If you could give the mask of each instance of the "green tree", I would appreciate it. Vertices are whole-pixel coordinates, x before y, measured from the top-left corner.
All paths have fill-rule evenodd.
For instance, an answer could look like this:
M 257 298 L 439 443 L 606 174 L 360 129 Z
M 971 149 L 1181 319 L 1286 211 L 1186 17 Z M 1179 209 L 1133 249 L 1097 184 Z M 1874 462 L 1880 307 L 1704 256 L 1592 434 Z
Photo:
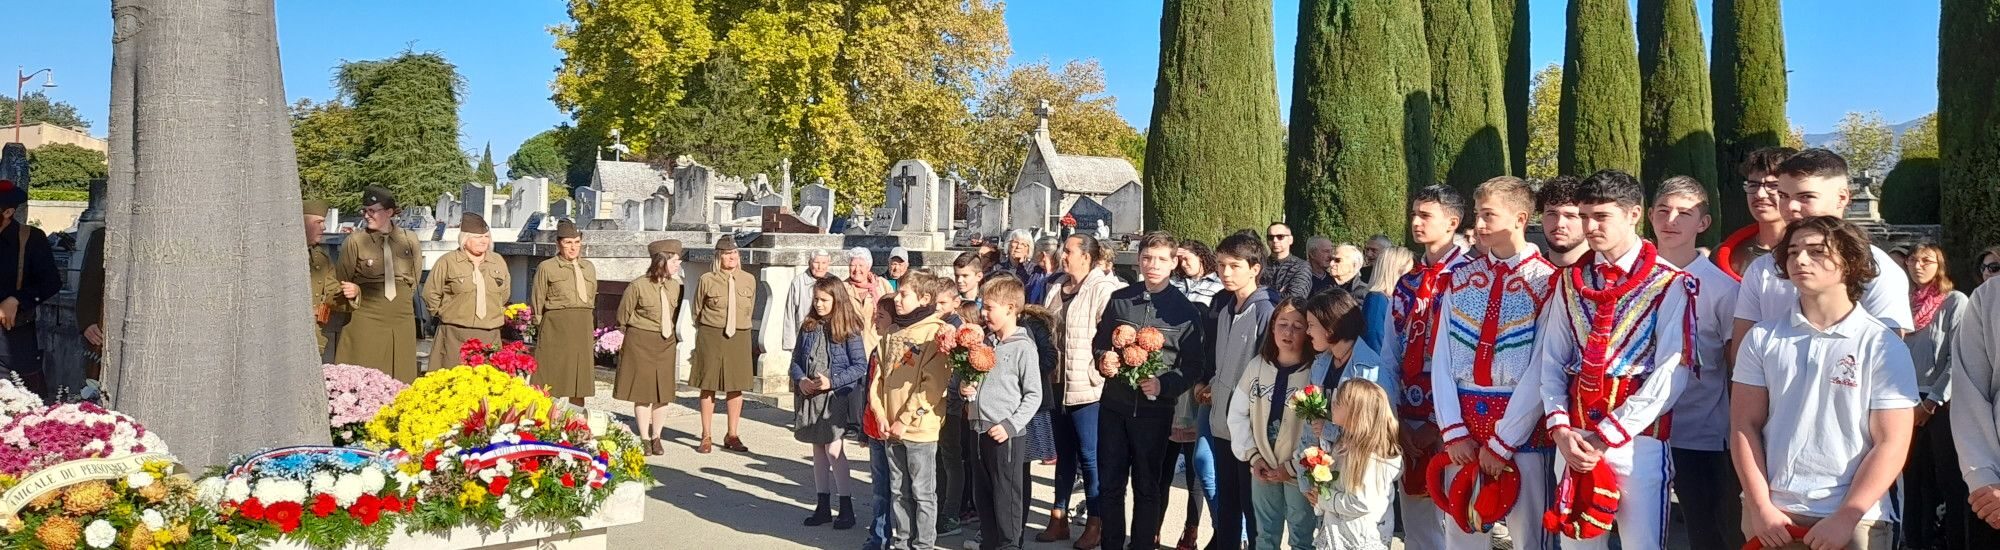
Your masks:
M 1161 22 L 1160 62 L 1146 151 L 1145 226 L 1212 243 L 1236 226 L 1262 224 L 1284 213 L 1284 133 L 1277 106 L 1272 5 L 1269 0 L 1167 0 Z
M 1715 25 L 1714 60 L 1710 69 L 1715 125 L 1717 182 L 1740 182 L 1742 178 L 1737 169 L 1750 152 L 1760 148 L 1784 144 L 1790 127 L 1786 116 L 1787 82 L 1780 0 L 1714 0 L 1711 14 Z M 1727 232 L 1751 224 L 1751 218 L 1740 185 L 1718 185 L 1722 216 L 1717 223 Z
M 1626 0 L 1572 0 L 1569 5 L 1562 100 L 1560 110 L 1558 164 L 1562 174 L 1584 175 L 1603 169 L 1616 169 L 1637 174 L 1641 165 L 1639 109 L 1640 88 L 1632 21 Z
M 1528 129 L 1527 162 L 1526 177 L 1545 181 L 1560 174 L 1557 169 L 1561 92 L 1563 80 L 1561 66 L 1551 62 L 1535 74 L 1531 90 Z
M 489 142 L 484 147 L 483 153 L 474 173 L 475 177 L 480 181 L 490 186 L 497 184 L 499 180 L 493 159 L 491 147 Z
M 1939 178 L 1940 174 L 1937 114 L 1933 112 L 1922 117 L 1912 126 L 1906 129 L 1898 141 L 1898 160 L 1882 181 L 1880 210 L 1885 220 L 1897 224 L 1936 224 L 1940 222 L 1942 200 Z
M 39 122 L 45 122 L 69 128 L 87 129 L 92 125 L 89 121 L 81 117 L 75 107 L 65 102 L 52 100 L 42 91 L 27 92 L 22 99 L 22 120 L 24 124 L 33 124 Z M 10 123 L 16 107 L 14 97 L 0 97 L 0 113 L 4 113 Z
M 1529 141 L 1529 125 L 1531 104 L 1532 64 L 1530 49 L 1529 0 L 1492 0 L 1492 12 L 1499 63 L 1502 69 L 1507 121 L 1506 133 L 1509 155 L 1509 166 L 1515 176 L 1526 176 Z
M 433 203 L 440 194 L 457 189 L 474 177 L 460 148 L 458 110 L 463 83 L 454 66 L 438 53 L 406 51 L 396 57 L 380 60 L 345 62 L 337 69 L 335 81 L 343 97 L 350 101 L 362 135 L 359 174 L 361 181 L 384 185 L 397 194 L 398 202 L 408 205 Z
M 626 144 L 643 153 L 668 112 L 685 94 L 685 80 L 715 47 L 715 34 L 710 30 L 711 18 L 697 7 L 697 0 L 568 0 L 570 22 L 552 27 L 556 48 L 565 55 L 553 84 L 555 104 L 578 121 L 578 126 L 595 130 L 624 129 Z M 607 134 L 592 132 L 592 147 Z M 715 1 L 709 10 L 720 10 L 724 3 Z
M 1410 186 L 1432 182 L 1430 90 L 1431 82 L 1422 9 L 1415 0 L 1309 0 L 1302 3 L 1295 59 L 1286 192 L 1287 219 L 1300 234 L 1324 234 L 1337 241 L 1359 242 L 1374 234 L 1404 234 L 1404 206 Z
M 332 207 L 351 212 L 358 209 L 360 192 L 365 184 L 360 172 L 363 138 L 362 128 L 353 109 L 337 101 L 315 103 L 308 99 L 301 99 L 290 108 L 293 139 L 302 195 L 306 198 L 324 200 Z
M 1484 180 L 1509 173 L 1506 129 L 1508 125 L 1502 71 L 1495 39 L 1491 0 L 1423 0 L 1425 27 L 1430 62 L 1432 141 L 1435 177 L 1469 195 Z
M 562 149 L 566 127 L 557 127 L 537 134 L 524 141 L 505 161 L 508 167 L 507 178 L 512 179 L 524 177 L 538 177 L 547 178 L 560 187 L 566 187 L 568 182 L 567 171 L 568 159 L 563 156 Z
M 106 153 L 66 143 L 46 144 L 29 152 L 30 171 L 33 175 L 33 185 L 37 188 L 66 189 L 87 189 L 90 181 L 106 177 L 108 168 Z
M 686 100 L 668 111 L 648 156 L 649 161 L 664 165 L 680 154 L 688 154 L 708 165 L 729 174 L 745 174 L 774 171 L 783 158 L 781 138 L 775 133 L 779 127 L 769 123 L 762 101 L 762 91 L 743 77 L 742 65 L 727 55 L 718 55 L 698 68 Z
M 2000 0 L 1944 0 L 1941 6 L 1938 127 L 1939 159 L 1941 165 L 1943 241 L 1949 257 L 1955 259 L 1953 274 L 1959 281 L 1975 281 L 1973 266 L 1978 260 L 1977 252 L 2000 241 L 2000 182 L 2000 132 L 2000 68 L 2000 58 L 1991 54 L 2000 50 Z
M 1876 173 L 1887 165 L 1894 152 L 1895 144 L 1894 132 L 1878 112 L 1862 113 L 1849 111 L 1836 126 L 1836 132 L 1841 137 L 1830 147 L 1847 161 L 1850 171 L 1854 176 Z
M 1690 176 L 1702 181 L 1709 197 L 1718 197 L 1711 102 L 1700 22 L 1693 0 L 1639 0 L 1637 13 L 1640 71 L 1642 87 L 1641 108 L 1642 181 L 1646 186 L 1649 199 L 1661 181 L 1674 176 Z M 1722 237 L 1721 224 L 1712 224 L 1701 237 L 1702 244 L 1716 244 Z M 1715 215 L 1716 201 L 1711 198 L 1707 208 Z
M 1047 60 L 1011 67 L 992 81 L 980 99 L 973 130 L 976 155 L 966 175 L 969 183 L 984 184 L 989 191 L 1002 194 L 1009 190 L 1026 157 L 1027 145 L 1024 138 L 1038 125 L 1037 109 L 1044 100 L 1050 105 L 1049 134 L 1059 151 L 1066 155 L 1125 157 L 1137 166 L 1143 165 L 1144 138 L 1116 112 L 1116 98 L 1107 94 L 1103 70 L 1096 61 L 1069 61 L 1058 72 Z

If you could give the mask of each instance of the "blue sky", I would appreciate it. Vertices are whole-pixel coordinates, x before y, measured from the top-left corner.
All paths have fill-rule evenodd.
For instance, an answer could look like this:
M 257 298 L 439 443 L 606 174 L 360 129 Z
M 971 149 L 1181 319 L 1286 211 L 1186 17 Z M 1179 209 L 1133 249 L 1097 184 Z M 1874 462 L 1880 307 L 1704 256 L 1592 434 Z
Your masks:
M 561 0 L 412 1 L 406 0 L 277 0 L 278 24 L 287 94 L 292 98 L 330 98 L 332 67 L 342 61 L 389 57 L 406 48 L 440 51 L 456 64 L 467 82 L 461 115 L 464 147 L 475 150 L 490 141 L 500 161 L 523 140 L 568 118 L 550 103 L 548 85 L 560 58 L 546 29 L 567 19 Z M 1935 2 L 1887 2 L 1864 0 L 1795 0 L 1784 3 L 1792 121 L 1812 133 L 1828 132 L 1844 112 L 1879 110 L 1891 124 L 1912 119 L 1935 109 L 1938 6 Z M 1147 124 L 1157 64 L 1160 0 L 1015 0 L 1006 7 L 1014 62 L 1098 58 L 1122 115 L 1136 127 Z M 98 135 L 106 135 L 110 53 L 108 0 L 66 0 L 22 3 L 11 11 L 13 41 L 50 48 L 8 48 L 3 60 L 28 69 L 54 67 L 59 87 L 47 91 L 55 98 L 76 105 Z M 1564 0 L 1531 0 L 1532 55 L 1536 66 L 1561 62 Z M 1275 25 L 1281 101 L 1287 100 L 1299 0 L 1275 0 Z M 1696 1 L 1706 20 L 1709 2 Z

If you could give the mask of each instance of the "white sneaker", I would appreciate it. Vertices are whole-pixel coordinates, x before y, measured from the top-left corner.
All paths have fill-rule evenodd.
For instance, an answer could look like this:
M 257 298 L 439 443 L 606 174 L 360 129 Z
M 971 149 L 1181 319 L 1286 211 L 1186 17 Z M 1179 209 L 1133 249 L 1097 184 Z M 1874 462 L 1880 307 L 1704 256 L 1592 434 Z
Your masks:
M 965 550 L 979 550 L 981 547 L 981 541 L 978 535 L 975 534 L 966 538 L 963 542 L 962 547 Z

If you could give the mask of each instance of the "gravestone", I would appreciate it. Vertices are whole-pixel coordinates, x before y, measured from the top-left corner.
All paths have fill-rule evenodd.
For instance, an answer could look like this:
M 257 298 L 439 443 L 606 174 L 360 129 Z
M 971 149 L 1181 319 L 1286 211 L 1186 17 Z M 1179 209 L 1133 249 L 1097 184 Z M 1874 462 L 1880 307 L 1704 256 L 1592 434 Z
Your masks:
M 458 211 L 459 206 L 455 197 L 449 192 L 445 192 L 440 195 L 437 200 L 434 207 L 434 214 L 439 220 L 444 220 L 450 225 L 454 227 L 458 225 L 461 216 Z
M 642 230 L 649 231 L 664 231 L 667 225 L 669 197 L 655 193 L 643 202 L 643 225 Z
M 569 197 L 553 202 L 550 206 L 548 213 L 550 216 L 559 218 L 572 216 L 575 206 L 575 201 Z
M 330 231 L 333 227 L 339 223 L 339 210 L 336 208 L 329 208 L 326 213 L 326 229 Z M 102 200 L 93 195 L 93 201 Z M 97 219 L 101 220 L 102 216 L 100 212 Z M 91 219 L 86 216 L 79 219 Z M 453 217 L 454 220 L 458 218 Z
M 1112 212 L 1092 198 L 1087 196 L 1080 196 L 1066 213 L 1076 221 L 1076 230 L 1092 232 L 1101 235 L 1107 235 L 1112 216 Z
M 713 209 L 719 206 L 714 200 L 711 188 L 712 170 L 695 162 L 684 155 L 676 163 L 673 173 L 674 186 L 668 210 L 668 228 L 675 230 L 709 230 L 716 222 Z
M 430 206 L 419 206 L 407 209 L 393 220 L 394 224 L 399 227 L 413 232 L 421 237 L 431 234 L 433 226 L 436 221 Z
M 522 199 L 517 195 L 510 195 L 496 211 L 496 219 L 489 220 L 491 227 L 514 227 L 513 222 L 518 219 L 517 216 L 522 208 Z
M 462 212 L 467 212 L 479 215 L 483 219 L 488 220 L 490 226 L 494 216 L 492 205 L 491 190 L 483 185 L 475 184 L 465 184 L 462 189 L 461 198 Z
M 751 200 L 736 200 L 731 202 L 729 213 L 729 219 L 733 220 L 745 218 L 761 217 L 763 208 L 759 201 Z
M 818 181 L 803 187 L 799 193 L 800 217 L 806 221 L 824 229 L 830 229 L 836 213 L 836 192 L 825 185 L 823 181 Z M 817 209 L 809 214 L 808 209 Z
M 779 192 L 783 209 L 791 212 L 794 208 L 794 184 L 791 172 L 791 164 L 788 158 L 783 158 L 780 163 L 781 175 L 781 188 Z M 823 230 L 826 226 L 821 224 L 819 227 Z M 805 219 L 810 222 L 809 218 Z
M 616 219 L 619 223 L 619 228 L 628 231 L 644 231 L 644 213 L 643 202 L 636 200 L 625 200 L 618 206 Z
M 867 226 L 869 234 L 878 235 L 886 235 L 895 230 L 895 226 L 899 211 L 893 208 L 878 208 L 873 210 L 873 215 Z
M 926 161 L 919 160 L 902 160 L 893 166 L 890 173 L 886 205 L 895 213 L 890 222 L 890 231 L 931 232 L 940 231 L 938 209 L 939 177 Z
M 1007 229 L 1007 203 L 1002 199 L 990 196 L 983 186 L 976 186 L 968 192 L 965 229 L 968 233 L 980 235 L 999 235 Z
M 1143 189 L 1138 182 L 1127 182 L 1105 198 L 1102 206 L 1110 212 L 1110 232 L 1114 235 L 1130 235 L 1142 232 Z
M 575 200 L 574 210 L 570 215 L 575 221 L 584 222 L 599 220 L 602 211 L 601 192 L 593 187 L 584 186 L 575 188 L 573 192 Z
M 1008 199 L 1008 227 L 1015 229 L 1026 229 L 1034 231 L 1047 231 L 1053 229 L 1050 221 L 1053 217 L 1051 204 L 1052 190 L 1045 184 L 1039 181 L 1031 181 L 1017 187 Z
M 516 242 L 524 242 L 522 243 L 534 242 L 541 230 L 540 227 L 546 217 L 545 213 L 537 212 L 528 215 L 519 230 Z
M 954 173 L 942 181 L 942 186 L 936 194 L 935 225 L 935 231 L 943 232 L 948 240 L 954 235 L 957 218 L 957 196 L 960 189 L 963 185 L 964 181 Z
M 830 227 L 815 222 L 824 214 L 820 207 L 815 205 L 810 205 L 805 207 L 797 213 L 797 217 L 806 223 L 818 228 L 822 234 L 830 231 Z
M 522 227 L 531 213 L 543 213 L 548 211 L 548 179 L 536 177 L 524 177 L 509 181 L 509 198 L 506 205 L 508 227 Z

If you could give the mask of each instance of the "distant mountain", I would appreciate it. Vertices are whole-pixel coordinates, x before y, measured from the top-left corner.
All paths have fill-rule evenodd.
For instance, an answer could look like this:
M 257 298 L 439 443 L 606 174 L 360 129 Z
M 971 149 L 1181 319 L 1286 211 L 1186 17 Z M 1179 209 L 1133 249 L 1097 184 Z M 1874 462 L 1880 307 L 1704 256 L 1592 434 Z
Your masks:
M 1829 147 L 1841 138 L 1841 134 L 1837 132 L 1810 134 L 1803 134 L 1803 140 L 1807 147 Z M 1898 141 L 1904 132 L 1921 121 L 1922 117 L 1905 122 L 1891 125 L 1890 128 Z

